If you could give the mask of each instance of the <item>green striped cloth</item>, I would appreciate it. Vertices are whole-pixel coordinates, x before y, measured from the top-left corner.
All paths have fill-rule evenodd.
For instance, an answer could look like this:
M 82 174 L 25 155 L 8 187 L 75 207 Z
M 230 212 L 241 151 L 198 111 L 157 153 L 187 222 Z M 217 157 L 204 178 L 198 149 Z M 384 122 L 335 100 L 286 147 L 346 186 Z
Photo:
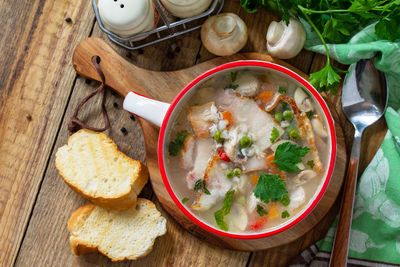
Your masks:
M 400 92 L 400 42 L 390 42 L 386 40 L 379 40 L 374 33 L 374 23 L 362 30 L 352 37 L 347 44 L 329 44 L 328 47 L 332 58 L 343 64 L 352 64 L 362 59 L 375 57 L 375 64 L 378 69 L 386 73 L 389 87 L 389 101 L 385 116 L 389 129 L 379 150 L 360 178 L 357 186 L 351 233 L 351 238 L 348 257 L 389 263 L 400 264 L 400 149 Z M 320 53 L 324 53 L 324 48 L 315 32 L 311 31 L 308 24 L 303 21 L 307 32 L 306 49 Z M 331 251 L 337 223 L 337 218 L 326 236 L 316 244 L 320 251 Z

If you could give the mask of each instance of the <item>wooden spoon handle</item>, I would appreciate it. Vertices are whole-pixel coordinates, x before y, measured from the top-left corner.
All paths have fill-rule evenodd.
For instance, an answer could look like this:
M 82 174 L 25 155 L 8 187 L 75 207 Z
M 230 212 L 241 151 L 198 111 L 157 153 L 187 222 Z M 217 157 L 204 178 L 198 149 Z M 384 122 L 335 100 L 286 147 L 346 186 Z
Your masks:
M 347 263 L 348 249 L 350 237 L 351 226 L 354 200 L 356 185 L 358 170 L 358 158 L 350 158 L 350 160 L 347 172 L 340 213 L 339 214 L 339 220 L 337 228 L 336 233 L 334 244 L 331 257 L 330 266 L 334 267 L 341 266 L 346 266 Z

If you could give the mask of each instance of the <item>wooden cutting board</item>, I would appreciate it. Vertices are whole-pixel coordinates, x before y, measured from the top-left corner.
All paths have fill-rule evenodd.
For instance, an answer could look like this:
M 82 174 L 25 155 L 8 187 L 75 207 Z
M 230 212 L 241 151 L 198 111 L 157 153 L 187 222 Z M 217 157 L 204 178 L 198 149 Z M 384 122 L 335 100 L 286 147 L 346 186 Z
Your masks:
M 142 69 L 126 61 L 104 41 L 98 38 L 89 38 L 82 41 L 75 50 L 73 57 L 73 65 L 78 74 L 99 82 L 100 78 L 91 62 L 91 58 L 96 55 L 101 58 L 100 65 L 104 73 L 108 86 L 124 97 L 132 90 L 145 96 L 170 103 L 181 89 L 198 75 L 209 69 L 227 62 L 246 59 L 270 61 L 288 67 L 303 77 L 308 78 L 307 75 L 285 62 L 260 53 L 248 53 L 238 54 L 228 57 L 218 57 L 185 69 L 169 72 L 159 72 Z M 157 157 L 157 145 L 159 128 L 143 119 L 139 118 L 144 137 L 146 150 L 146 159 L 150 174 L 150 178 L 153 189 L 163 207 L 181 226 L 201 239 L 226 248 L 249 251 L 262 250 L 282 245 L 298 239 L 310 230 L 323 218 L 333 205 L 339 193 L 344 177 L 346 161 L 346 152 L 343 132 L 339 123 L 335 123 L 337 139 L 337 156 L 334 173 L 326 192 L 323 197 L 313 211 L 299 223 L 293 227 L 283 232 L 269 237 L 252 240 L 239 240 L 218 236 L 204 230 L 190 221 L 176 206 L 165 189 L 159 169 Z M 337 122 L 338 116 L 331 103 L 325 99 L 330 107 L 333 117 Z

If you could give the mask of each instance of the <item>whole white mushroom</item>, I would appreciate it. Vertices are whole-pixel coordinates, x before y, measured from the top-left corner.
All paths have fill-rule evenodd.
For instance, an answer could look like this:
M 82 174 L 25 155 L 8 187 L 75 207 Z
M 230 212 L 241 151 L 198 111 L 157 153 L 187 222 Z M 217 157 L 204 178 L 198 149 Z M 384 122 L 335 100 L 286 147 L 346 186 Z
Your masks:
M 290 18 L 288 26 L 285 21 L 276 22 L 276 21 L 271 22 L 268 29 L 266 37 L 267 41 L 267 48 L 268 52 L 271 56 L 276 57 L 282 59 L 287 59 L 295 57 L 301 50 L 304 46 L 306 38 L 306 33 L 302 24 L 296 19 Z
M 201 38 L 204 45 L 207 50 L 212 53 L 219 56 L 227 56 L 235 54 L 243 48 L 247 42 L 248 36 L 247 26 L 241 18 L 235 14 L 231 13 L 223 13 L 218 15 L 213 16 L 207 19 L 202 26 L 201 33 Z

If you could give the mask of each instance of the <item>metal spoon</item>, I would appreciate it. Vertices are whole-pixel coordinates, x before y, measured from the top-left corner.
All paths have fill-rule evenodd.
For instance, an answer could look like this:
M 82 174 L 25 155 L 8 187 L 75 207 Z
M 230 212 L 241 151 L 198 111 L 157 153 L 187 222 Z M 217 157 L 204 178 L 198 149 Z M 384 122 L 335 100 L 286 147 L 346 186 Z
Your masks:
M 373 124 L 380 119 L 383 114 L 386 107 L 388 94 L 387 89 L 385 75 L 377 70 L 373 64 L 373 59 L 369 60 L 365 59 L 351 65 L 344 81 L 341 98 L 343 111 L 349 121 L 353 124 L 355 131 L 350 160 L 348 167 L 340 213 L 333 249 L 330 261 L 330 266 L 347 266 L 347 259 L 352 217 L 355 191 L 357 180 L 361 141 L 363 132 L 367 127 Z

